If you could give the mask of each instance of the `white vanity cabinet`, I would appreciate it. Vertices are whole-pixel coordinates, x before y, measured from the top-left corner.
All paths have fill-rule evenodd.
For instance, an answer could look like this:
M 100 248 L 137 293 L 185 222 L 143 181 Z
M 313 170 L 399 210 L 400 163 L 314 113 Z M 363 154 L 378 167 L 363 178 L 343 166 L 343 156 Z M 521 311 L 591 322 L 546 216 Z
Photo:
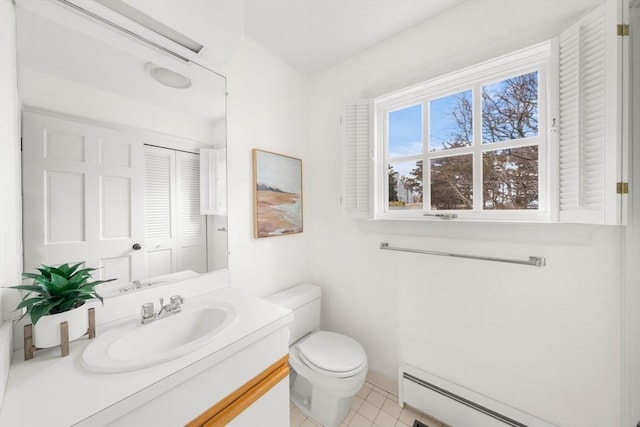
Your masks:
M 125 415 L 108 424 L 115 427 L 160 426 L 226 426 L 246 427 L 258 426 L 289 426 L 288 328 L 284 327 L 268 335 L 150 401 L 132 410 Z M 127 405 L 126 399 L 118 405 Z M 91 423 L 84 423 L 81 425 L 98 425 Z
M 91 340 L 81 339 L 70 343 L 70 356 L 61 357 L 56 349 L 41 350 L 33 359 L 25 361 L 20 349 L 14 353 L 0 416 L 0 426 L 94 427 L 113 426 L 237 426 L 261 426 L 276 427 L 289 425 L 289 378 L 288 358 L 289 324 L 294 316 L 290 311 L 228 286 L 198 295 L 199 286 L 209 287 L 210 278 L 200 276 L 176 284 L 124 297 L 114 309 L 112 317 L 123 311 L 139 310 L 140 302 L 158 299 L 154 292 L 164 295 L 180 294 L 186 297 L 183 312 L 174 316 L 189 314 L 188 304 L 198 307 L 224 303 L 234 308 L 237 315 L 222 332 L 188 353 L 172 360 L 148 366 L 112 372 L 95 372 L 83 367 L 82 355 Z M 102 327 L 98 324 L 97 339 L 111 331 L 123 334 L 121 327 L 140 321 L 138 314 L 116 320 Z M 33 410 L 33 401 L 38 401 L 38 411 Z M 161 325 L 169 320 L 161 319 L 155 325 Z M 100 315 L 104 318 L 109 313 L 103 311 Z M 97 307 L 104 311 L 109 307 Z

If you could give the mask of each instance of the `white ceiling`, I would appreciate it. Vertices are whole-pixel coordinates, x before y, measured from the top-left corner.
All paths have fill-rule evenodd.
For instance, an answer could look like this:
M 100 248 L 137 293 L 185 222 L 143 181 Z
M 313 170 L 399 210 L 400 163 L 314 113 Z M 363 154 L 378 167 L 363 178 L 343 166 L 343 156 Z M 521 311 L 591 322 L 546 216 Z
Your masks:
M 327 69 L 463 2 L 475 0 L 110 0 L 126 2 L 148 15 L 204 45 L 205 49 L 192 60 L 212 70 L 222 70 L 237 50 L 245 34 L 303 73 L 310 76 Z M 192 63 L 180 64 L 166 55 L 130 40 L 108 28 L 79 15 L 55 0 L 18 0 L 18 8 L 30 13 L 20 13 L 18 29 L 22 62 L 32 68 L 134 97 L 146 98 L 157 104 L 165 104 L 174 109 L 194 110 L 211 118 L 224 114 L 224 108 L 203 107 L 203 102 L 212 103 L 211 92 L 223 97 L 224 80 L 203 91 L 198 91 L 200 70 Z M 141 70 L 148 60 L 193 77 L 195 90 L 180 92 L 156 87 Z M 585 0 L 540 0 L 542 7 Z M 98 5 L 94 0 L 67 0 L 83 6 Z M 117 53 L 115 48 L 124 50 L 129 45 L 129 56 Z M 90 37 L 86 43 L 79 39 L 78 32 Z M 93 68 L 83 69 L 78 66 L 82 60 Z
M 307 75 L 311 75 L 329 68 L 385 40 L 462 2 L 462 0 L 246 0 L 245 5 L 245 33 L 250 37 L 291 65 Z
M 123 1 L 206 46 L 200 58 L 209 66 L 218 69 L 228 61 L 245 34 L 306 75 L 313 75 L 365 50 L 463 1 L 459 0 L 163 0 L 109 0 Z M 72 0 L 77 2 L 93 0 Z
M 113 2 L 122 1 L 204 45 L 205 50 L 190 59 L 212 70 L 222 70 L 239 46 L 245 34 L 306 75 L 312 75 L 328 68 L 463 1 L 458 0 L 153 0 L 108 0 Z M 18 0 L 19 51 L 22 66 L 65 79 L 156 104 L 175 111 L 210 120 L 224 115 L 224 81 L 190 63 L 177 61 L 81 14 L 57 0 Z M 181 91 L 160 86 L 146 75 L 142 67 L 148 62 L 154 62 L 190 77 L 195 85 L 189 90 Z M 85 9 L 111 12 L 93 0 L 67 0 Z M 179 45 L 171 47 L 183 55 Z

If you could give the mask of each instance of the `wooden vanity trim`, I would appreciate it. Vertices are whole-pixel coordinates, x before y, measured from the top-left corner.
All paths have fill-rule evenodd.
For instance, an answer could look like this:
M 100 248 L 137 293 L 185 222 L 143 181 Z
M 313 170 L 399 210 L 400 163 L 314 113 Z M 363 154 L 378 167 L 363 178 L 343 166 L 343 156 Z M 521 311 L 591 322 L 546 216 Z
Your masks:
M 222 400 L 204 412 L 199 416 L 186 425 L 186 427 L 212 427 L 223 426 L 227 424 L 265 394 L 283 379 L 289 375 L 288 354 L 287 354 L 255 377 L 234 391 Z

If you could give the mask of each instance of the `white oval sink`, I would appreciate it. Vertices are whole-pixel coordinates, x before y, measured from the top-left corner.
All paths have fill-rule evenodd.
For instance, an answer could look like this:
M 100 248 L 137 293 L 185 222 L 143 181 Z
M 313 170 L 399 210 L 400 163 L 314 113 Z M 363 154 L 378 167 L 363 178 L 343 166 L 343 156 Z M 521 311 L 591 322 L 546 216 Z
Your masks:
M 83 367 L 93 372 L 125 372 L 145 368 L 169 361 L 188 354 L 206 344 L 231 325 L 237 315 L 234 307 L 225 303 L 218 302 L 203 306 L 193 307 L 184 306 L 183 311 L 144 325 L 137 319 L 119 327 L 110 330 L 94 339 L 84 350 L 81 360 Z

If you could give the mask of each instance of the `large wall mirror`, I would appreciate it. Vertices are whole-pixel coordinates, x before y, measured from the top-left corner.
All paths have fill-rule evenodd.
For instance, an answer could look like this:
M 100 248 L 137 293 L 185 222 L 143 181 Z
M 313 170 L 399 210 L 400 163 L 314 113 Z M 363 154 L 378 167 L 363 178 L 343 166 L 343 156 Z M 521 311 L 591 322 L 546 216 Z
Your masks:
M 193 61 L 170 54 L 87 14 L 65 1 L 25 1 L 17 1 L 19 80 L 22 108 L 23 170 L 24 270 L 30 271 L 42 264 L 53 265 L 69 262 L 83 262 L 89 267 L 98 267 L 101 278 L 117 278 L 116 285 L 122 287 L 185 270 L 203 273 L 227 268 L 225 78 Z

